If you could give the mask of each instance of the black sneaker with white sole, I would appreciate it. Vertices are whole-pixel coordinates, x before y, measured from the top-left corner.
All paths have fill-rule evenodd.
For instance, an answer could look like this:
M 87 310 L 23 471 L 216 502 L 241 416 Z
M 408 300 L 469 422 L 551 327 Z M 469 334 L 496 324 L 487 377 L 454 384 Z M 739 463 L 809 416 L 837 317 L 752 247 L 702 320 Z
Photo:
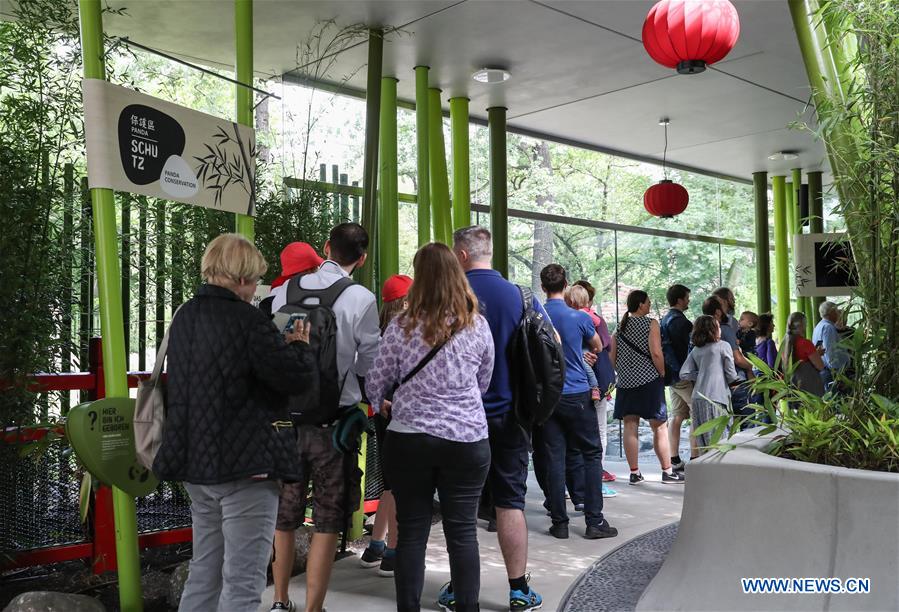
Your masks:
M 376 552 L 369 547 L 367 547 L 363 552 L 360 559 L 360 565 L 364 568 L 373 568 L 379 566 L 383 557 L 383 552 Z
M 290 601 L 286 603 L 278 601 L 273 603 L 271 609 L 270 607 L 270 612 L 296 612 L 297 608 L 294 602 Z
M 671 473 L 665 472 L 662 473 L 662 484 L 685 484 L 685 475 L 677 472 L 672 471 Z
M 682 473 L 685 472 L 686 467 L 686 463 L 682 460 L 681 461 L 674 463 L 672 463 L 672 468 L 674 472 Z
M 632 472 L 629 479 L 629 485 L 637 485 L 643 483 L 645 480 L 641 472 L 632 473 Z
M 393 555 L 389 557 L 385 555 L 381 560 L 380 565 L 378 571 L 378 575 L 384 577 L 394 577 L 396 557 L 397 556 Z

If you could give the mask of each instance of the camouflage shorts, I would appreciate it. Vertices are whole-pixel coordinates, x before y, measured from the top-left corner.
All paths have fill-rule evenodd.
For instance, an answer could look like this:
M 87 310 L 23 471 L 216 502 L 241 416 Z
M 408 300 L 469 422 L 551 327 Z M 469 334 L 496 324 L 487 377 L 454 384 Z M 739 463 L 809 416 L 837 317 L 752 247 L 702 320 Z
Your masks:
M 332 443 L 333 429 L 305 425 L 297 427 L 297 446 L 300 462 L 300 481 L 295 483 L 283 483 L 281 491 L 276 528 L 280 530 L 295 530 L 304 524 L 310 479 L 312 484 L 312 501 L 314 529 L 320 533 L 341 533 L 345 527 L 346 520 L 359 505 L 361 500 L 361 472 L 356 462 L 356 456 L 342 453 L 335 449 Z

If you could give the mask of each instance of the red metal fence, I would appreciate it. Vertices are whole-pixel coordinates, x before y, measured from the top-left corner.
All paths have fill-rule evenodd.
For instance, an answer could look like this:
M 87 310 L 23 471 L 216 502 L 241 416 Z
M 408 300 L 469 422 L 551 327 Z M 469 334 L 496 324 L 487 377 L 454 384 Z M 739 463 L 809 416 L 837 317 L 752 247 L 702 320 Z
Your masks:
M 57 527 L 52 517 L 48 520 L 28 520 L 28 513 L 45 509 L 32 507 L 42 503 L 33 493 L 17 491 L 2 491 L 3 496 L 15 494 L 23 500 L 9 500 L 12 508 L 21 510 L 21 516 L 0 516 L 0 522 L 5 520 L 25 531 L 47 530 L 61 532 L 58 538 L 45 538 L 51 544 L 22 548 L 13 540 L 0 542 L 0 551 L 7 547 L 13 559 L 5 568 L 27 567 L 87 558 L 91 559 L 93 572 L 97 574 L 116 570 L 115 531 L 111 488 L 101 484 L 92 495 L 86 530 L 76 536 L 71 522 L 77 519 L 77 483 L 70 455 L 66 455 L 65 431 L 62 426 L 5 428 L 0 435 L 0 449 L 15 457 L 21 470 L 29 469 L 31 458 L 19 458 L 17 450 L 43 439 L 51 432 L 60 437 L 54 444 L 56 455 L 52 462 L 54 466 L 68 462 L 68 468 L 58 475 L 62 485 L 68 489 L 68 504 L 62 504 L 56 515 L 69 523 L 67 535 L 62 535 L 63 529 Z M 90 341 L 88 372 L 52 374 L 36 374 L 30 377 L 29 389 L 39 393 L 76 391 L 87 391 L 89 401 L 105 397 L 101 343 L 98 337 Z M 377 459 L 378 448 L 374 436 L 370 436 L 366 461 L 366 485 L 364 509 L 366 513 L 375 512 L 383 485 Z M 151 529 L 139 534 L 139 547 L 143 549 L 192 541 L 192 531 L 189 526 L 155 529 L 150 525 Z M 160 488 L 169 487 L 164 496 L 156 493 L 158 505 L 180 510 L 182 524 L 189 525 L 189 501 L 186 495 L 179 495 L 180 484 L 163 483 Z M 40 480 L 45 476 L 31 474 L 26 483 L 35 491 L 42 491 L 52 484 Z M 136 388 L 140 380 L 149 378 L 150 372 L 132 372 L 128 374 L 128 388 Z M 7 470 L 5 486 L 12 490 L 21 488 L 14 476 L 15 466 Z M 146 503 L 147 498 L 138 500 L 139 528 L 142 503 Z M 180 518 L 176 516 L 162 522 L 178 524 Z M 75 500 L 71 499 L 74 490 Z

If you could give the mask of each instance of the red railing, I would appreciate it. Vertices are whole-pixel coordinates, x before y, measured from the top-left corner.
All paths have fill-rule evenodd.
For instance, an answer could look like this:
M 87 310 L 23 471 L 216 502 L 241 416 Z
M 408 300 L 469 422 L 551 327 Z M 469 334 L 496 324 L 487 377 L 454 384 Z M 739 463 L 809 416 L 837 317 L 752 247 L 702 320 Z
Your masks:
M 115 530 L 111 488 L 100 484 L 91 502 L 93 510 L 91 530 L 92 540 L 85 543 L 56 546 L 17 552 L 7 568 L 24 567 L 88 558 L 92 558 L 92 567 L 95 574 L 116 570 Z M 87 390 L 89 399 L 99 399 L 105 396 L 101 343 L 99 338 L 92 338 L 89 347 L 88 372 L 52 374 L 36 374 L 29 377 L 29 389 L 36 392 L 67 391 Z M 8 428 L 0 433 L 2 442 L 9 445 L 24 444 L 41 440 L 51 431 L 64 437 L 66 432 L 62 426 L 49 427 L 32 427 Z M 192 541 L 192 531 L 190 527 L 140 534 L 138 540 L 138 546 L 142 549 Z M 140 380 L 149 378 L 150 372 L 130 372 L 128 376 L 128 388 L 136 388 Z
M 111 488 L 100 484 L 93 498 L 92 541 L 84 543 L 56 546 L 18 552 L 7 568 L 26 567 L 86 558 L 92 558 L 92 567 L 95 574 L 116 570 L 115 530 Z M 49 374 L 35 374 L 29 377 L 29 389 L 36 392 L 69 391 L 87 390 L 89 400 L 99 399 L 105 396 L 101 342 L 99 338 L 92 338 L 89 347 L 88 372 Z M 66 432 L 62 426 L 49 427 L 32 427 L 8 428 L 0 433 L 0 441 L 9 445 L 23 444 L 41 440 L 51 431 L 64 437 Z M 192 529 L 188 527 L 140 534 L 138 547 L 142 549 L 192 541 Z M 136 388 L 141 380 L 149 378 L 151 372 L 129 372 L 128 377 L 128 388 Z M 379 499 L 364 500 L 364 513 L 373 513 L 377 511 Z M 373 411 L 369 407 L 369 417 L 373 416 Z

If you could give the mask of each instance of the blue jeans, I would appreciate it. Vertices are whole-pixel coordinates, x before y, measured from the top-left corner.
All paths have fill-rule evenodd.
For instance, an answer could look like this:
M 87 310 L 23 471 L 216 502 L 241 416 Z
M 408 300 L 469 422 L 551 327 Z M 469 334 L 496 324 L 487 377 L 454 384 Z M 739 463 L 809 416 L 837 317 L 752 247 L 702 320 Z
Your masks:
M 567 448 L 578 450 L 583 463 L 585 519 L 588 526 L 597 526 L 603 522 L 603 501 L 601 493 L 602 481 L 602 451 L 595 408 L 589 392 L 562 395 L 551 418 L 542 426 L 539 437 L 544 468 L 546 490 L 553 525 L 569 523 L 565 502 Z
M 740 423 L 739 428 L 741 431 L 752 426 L 746 419 L 756 413 L 747 407 L 750 402 L 750 381 L 746 381 L 732 388 L 731 393 L 731 405 L 733 413 Z

